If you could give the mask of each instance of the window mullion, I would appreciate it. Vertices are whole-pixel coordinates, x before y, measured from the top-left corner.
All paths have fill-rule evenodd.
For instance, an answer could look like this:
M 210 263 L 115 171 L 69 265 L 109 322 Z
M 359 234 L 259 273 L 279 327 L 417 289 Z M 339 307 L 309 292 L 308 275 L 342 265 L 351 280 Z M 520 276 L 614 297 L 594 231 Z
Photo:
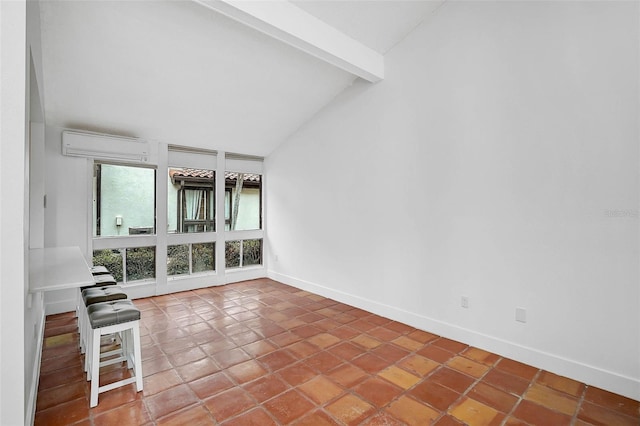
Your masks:
M 216 207 L 215 212 L 215 227 L 217 237 L 215 247 L 215 268 L 220 279 L 220 282 L 224 282 L 225 270 L 225 247 L 226 243 L 225 232 L 225 160 L 225 152 L 218 152 L 215 185 L 215 203 Z

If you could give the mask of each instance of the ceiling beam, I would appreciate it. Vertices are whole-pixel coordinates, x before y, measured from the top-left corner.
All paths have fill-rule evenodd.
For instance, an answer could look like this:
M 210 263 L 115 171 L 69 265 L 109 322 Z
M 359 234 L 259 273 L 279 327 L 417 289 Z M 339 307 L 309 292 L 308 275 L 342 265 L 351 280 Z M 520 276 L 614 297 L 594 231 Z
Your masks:
M 192 0 L 202 5 L 294 47 L 370 82 L 378 82 L 384 78 L 384 56 L 348 36 L 291 3 L 283 0 L 242 1 L 226 0 Z

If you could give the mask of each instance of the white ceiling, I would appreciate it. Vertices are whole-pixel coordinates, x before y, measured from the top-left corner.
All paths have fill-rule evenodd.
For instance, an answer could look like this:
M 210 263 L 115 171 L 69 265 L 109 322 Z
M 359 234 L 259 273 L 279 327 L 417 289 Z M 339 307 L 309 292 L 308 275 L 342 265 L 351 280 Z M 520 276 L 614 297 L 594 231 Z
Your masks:
M 354 81 L 353 75 L 191 1 L 48 1 L 41 1 L 42 55 L 45 117 L 47 124 L 157 140 L 168 143 L 200 147 L 254 155 L 267 155 L 300 126 Z M 297 6 L 378 52 L 385 53 L 442 3 L 442 1 L 295 1 Z

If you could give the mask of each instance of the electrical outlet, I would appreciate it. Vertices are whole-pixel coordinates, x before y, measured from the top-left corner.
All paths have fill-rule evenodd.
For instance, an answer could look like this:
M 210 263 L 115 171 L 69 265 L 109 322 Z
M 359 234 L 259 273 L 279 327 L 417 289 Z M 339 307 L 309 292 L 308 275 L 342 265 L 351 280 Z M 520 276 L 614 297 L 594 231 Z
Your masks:
M 526 309 L 524 308 L 516 308 L 516 313 L 515 317 L 516 321 L 520 322 L 525 323 L 527 322 L 526 317 Z
M 461 307 L 464 308 L 469 308 L 469 298 L 466 296 L 462 296 L 461 299 Z

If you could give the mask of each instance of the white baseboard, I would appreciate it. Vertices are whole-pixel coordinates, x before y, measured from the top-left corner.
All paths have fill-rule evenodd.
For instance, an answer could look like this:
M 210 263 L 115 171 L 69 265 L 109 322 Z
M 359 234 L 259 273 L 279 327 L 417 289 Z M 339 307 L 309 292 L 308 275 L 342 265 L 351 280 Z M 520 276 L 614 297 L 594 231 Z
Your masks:
M 37 335 L 36 339 L 37 343 L 35 350 L 36 355 L 34 358 L 33 373 L 28 395 L 28 399 L 26 402 L 25 424 L 33 426 L 35 417 L 37 397 L 37 392 L 39 384 L 40 369 L 41 363 L 41 357 L 43 346 L 45 319 L 45 314 L 43 310 L 40 320 L 39 318 L 39 326 L 37 330 Z
M 318 284 L 296 278 L 270 270 L 267 275 L 271 279 L 363 309 L 376 314 L 414 327 L 426 331 L 482 349 L 563 376 L 625 396 L 640 401 L 640 379 L 625 376 L 574 360 L 485 334 L 392 306 L 359 296 L 343 292 Z

